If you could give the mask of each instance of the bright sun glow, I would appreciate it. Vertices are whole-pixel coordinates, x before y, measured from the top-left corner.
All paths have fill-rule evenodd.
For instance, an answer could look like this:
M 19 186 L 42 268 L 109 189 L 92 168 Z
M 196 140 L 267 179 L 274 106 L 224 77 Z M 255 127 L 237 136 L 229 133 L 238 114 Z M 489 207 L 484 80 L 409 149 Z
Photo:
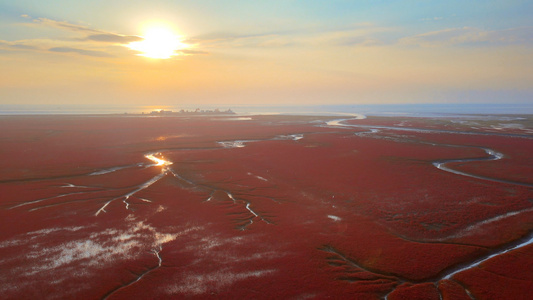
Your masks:
M 164 160 L 163 158 L 159 158 L 154 155 L 160 155 L 160 153 L 157 153 L 153 154 L 149 154 L 144 156 L 155 163 L 156 163 L 156 166 L 160 166 L 164 165 L 164 166 L 173 164 L 172 163 L 172 162 Z
M 188 45 L 181 43 L 179 36 L 175 35 L 169 28 L 159 26 L 148 28 L 143 35 L 144 41 L 132 42 L 127 46 L 131 49 L 141 52 L 139 55 L 151 58 L 160 59 L 167 59 L 178 54 L 176 50 L 184 49 Z

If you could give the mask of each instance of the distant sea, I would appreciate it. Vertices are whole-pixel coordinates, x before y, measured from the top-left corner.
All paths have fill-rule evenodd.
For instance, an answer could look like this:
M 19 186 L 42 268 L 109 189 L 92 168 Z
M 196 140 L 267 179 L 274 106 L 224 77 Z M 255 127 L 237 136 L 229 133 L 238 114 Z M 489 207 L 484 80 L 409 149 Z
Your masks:
M 265 114 L 345 114 L 357 113 L 366 115 L 385 116 L 433 116 L 472 115 L 516 114 L 520 115 L 533 114 L 533 103 L 496 104 L 492 103 L 482 104 L 463 104 L 394 104 L 372 105 L 325 105 L 303 106 L 224 106 L 174 107 L 164 106 L 165 110 L 178 111 L 182 109 L 191 110 L 198 108 L 205 110 L 213 110 L 217 108 L 224 110 L 231 109 L 238 114 L 242 115 Z M 0 115 L 53 115 L 86 114 L 130 114 L 151 113 L 144 107 L 108 106 L 54 105 L 0 105 Z

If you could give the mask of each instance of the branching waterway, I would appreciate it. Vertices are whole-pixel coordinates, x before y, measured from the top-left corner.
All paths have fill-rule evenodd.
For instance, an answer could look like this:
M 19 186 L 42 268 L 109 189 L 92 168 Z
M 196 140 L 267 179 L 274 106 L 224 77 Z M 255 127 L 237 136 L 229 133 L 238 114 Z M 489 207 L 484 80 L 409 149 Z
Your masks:
M 143 156 L 153 163 L 141 163 L 105 168 L 83 175 L 70 176 L 71 178 L 88 176 L 92 177 L 103 176 L 109 176 L 113 173 L 121 173 L 116 176 L 122 176 L 122 172 L 131 172 L 148 168 L 160 168 L 159 173 L 146 181 L 132 187 L 114 188 L 100 186 L 96 187 L 78 185 L 67 182 L 59 187 L 71 191 L 48 197 L 27 201 L 13 205 L 7 209 L 13 209 L 29 206 L 28 211 L 32 211 L 80 202 L 95 201 L 105 199 L 102 205 L 95 211 L 94 216 L 100 216 L 107 211 L 112 203 L 122 202 L 126 210 L 133 210 L 133 199 L 151 204 L 152 200 L 139 196 L 143 190 L 144 191 L 169 174 L 188 187 L 206 192 L 209 196 L 206 201 L 212 201 L 217 194 L 224 193 L 234 206 L 243 208 L 243 212 L 234 220 L 239 224 L 237 228 L 244 231 L 257 220 L 269 224 L 274 223 L 261 213 L 254 209 L 254 205 L 247 195 L 240 192 L 236 193 L 208 183 L 199 183 L 184 176 L 171 167 L 173 162 L 164 157 L 162 154 L 191 150 L 187 148 L 177 148 L 175 149 L 165 149 L 149 152 Z M 248 143 L 272 140 L 289 140 L 296 141 L 303 138 L 303 134 L 291 134 L 287 135 L 279 135 L 272 138 L 248 140 L 221 141 L 211 148 L 204 148 L 200 150 L 218 150 L 226 148 L 238 148 L 245 147 Z M 266 178 L 249 173 L 247 174 L 263 182 L 268 182 Z M 279 203 L 280 199 L 275 199 L 266 195 L 255 195 Z M 63 178 L 68 179 L 69 175 Z
M 128 201 L 128 199 L 136 194 L 141 191 L 149 187 L 158 181 L 170 172 L 169 168 L 167 167 L 173 163 L 171 162 L 155 156 L 161 153 L 151 153 L 144 156 L 156 164 L 150 166 L 162 166 L 161 171 L 159 174 L 153 177 L 149 180 L 139 185 L 133 190 L 123 195 L 114 198 L 106 202 L 95 214 L 96 217 L 102 212 L 106 212 L 105 209 L 108 205 L 117 200 L 121 200 L 125 204 L 125 208 L 129 209 L 130 204 Z
M 488 161 L 499 160 L 503 158 L 504 154 L 488 148 L 475 146 L 442 144 L 432 143 L 430 144 L 434 146 L 472 148 L 483 149 L 488 156 L 484 157 L 452 159 L 445 159 L 434 161 L 432 164 L 437 168 L 441 170 L 455 174 L 483 180 L 517 185 L 529 187 L 533 187 L 533 184 L 514 181 L 483 176 L 454 169 L 446 165 L 461 162 L 463 163 L 481 161 Z M 529 138 L 533 138 L 533 136 L 517 134 L 493 133 L 480 132 L 458 131 L 417 128 L 412 128 L 389 126 L 355 125 L 357 124 L 346 124 L 345 121 L 360 119 L 358 118 L 353 118 L 349 119 L 341 119 L 330 121 L 326 123 L 329 126 L 338 126 L 348 128 L 362 128 L 369 129 L 369 131 L 355 133 L 359 135 L 363 134 L 376 133 L 380 130 L 391 130 L 406 131 L 430 133 L 468 134 L 469 135 L 488 135 L 514 137 Z
M 475 148 L 483 150 L 487 155 L 486 157 L 451 159 L 443 159 L 431 162 L 437 169 L 458 175 L 499 183 L 509 184 L 528 187 L 533 187 L 533 184 L 489 177 L 454 169 L 448 165 L 455 163 L 464 163 L 480 161 L 492 161 L 499 160 L 505 157 L 504 154 L 489 148 L 476 146 L 458 145 L 431 143 L 424 143 L 434 146 L 450 147 Z M 437 288 L 440 280 L 451 280 L 454 275 L 473 268 L 489 260 L 509 252 L 533 244 L 533 232 L 530 232 L 526 235 L 519 239 L 508 243 L 490 251 L 486 254 L 471 261 L 451 266 L 442 271 L 436 278 L 429 278 L 420 282 L 433 282 Z M 361 135 L 375 134 L 382 130 L 390 130 L 432 133 L 464 134 L 473 135 L 486 135 L 503 136 L 517 138 L 533 138 L 532 136 L 519 134 L 492 133 L 482 132 L 458 131 L 432 129 L 418 128 L 412 128 L 389 126 L 382 126 L 347 124 L 345 122 L 351 120 L 361 119 L 359 118 L 353 118 L 349 119 L 340 119 L 327 122 L 326 126 L 337 126 L 347 128 L 363 128 L 369 130 L 355 133 Z M 372 273 L 379 278 L 383 279 L 385 284 L 390 284 L 391 276 L 386 274 L 382 274 L 378 271 L 368 270 L 354 262 L 339 251 L 329 246 L 325 246 L 322 250 L 337 255 L 332 259 L 337 259 L 343 263 L 354 268 L 359 272 L 363 271 Z M 407 282 L 414 283 L 420 283 L 407 280 L 398 276 L 392 276 L 397 285 Z M 472 297 L 469 291 L 465 287 L 465 292 Z M 390 293 L 383 297 L 387 300 Z

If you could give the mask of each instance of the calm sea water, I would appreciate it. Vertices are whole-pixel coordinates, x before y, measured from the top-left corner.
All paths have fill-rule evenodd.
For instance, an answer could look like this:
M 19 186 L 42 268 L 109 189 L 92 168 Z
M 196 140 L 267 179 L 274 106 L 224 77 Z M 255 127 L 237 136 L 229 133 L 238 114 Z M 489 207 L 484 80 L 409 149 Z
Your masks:
M 327 105 L 305 106 L 245 106 L 223 107 L 198 107 L 201 109 L 211 110 L 217 108 L 224 110 L 231 109 L 237 113 L 242 115 L 259 114 L 344 114 L 357 113 L 369 115 L 379 115 L 384 116 L 388 115 L 423 116 L 444 116 L 466 114 L 533 114 L 533 103 L 494 104 L 397 104 L 375 105 Z M 111 106 L 107 107 L 66 105 L 0 105 L 0 115 L 43 115 L 66 114 L 137 114 L 142 112 L 149 113 L 150 111 L 142 107 Z M 164 110 L 169 110 L 178 111 L 182 109 L 189 110 L 193 110 L 197 107 L 170 107 L 166 106 Z

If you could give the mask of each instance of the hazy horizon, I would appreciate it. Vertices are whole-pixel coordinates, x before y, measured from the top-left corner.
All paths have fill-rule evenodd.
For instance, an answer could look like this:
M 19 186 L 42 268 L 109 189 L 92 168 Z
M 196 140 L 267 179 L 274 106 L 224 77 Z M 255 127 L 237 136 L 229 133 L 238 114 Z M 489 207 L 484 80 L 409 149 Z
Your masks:
M 198 108 L 202 110 L 212 110 L 216 109 L 225 110 L 230 109 L 239 115 L 254 114 L 340 114 L 347 113 L 373 115 L 410 116 L 469 115 L 483 114 L 490 115 L 528 115 L 533 114 L 533 104 L 525 103 L 511 103 L 507 104 L 501 103 L 468 104 L 424 103 L 422 104 L 399 104 L 359 105 L 307 105 L 293 106 L 289 105 L 267 106 L 230 106 L 226 105 L 218 106 L 205 105 L 191 106 L 107 106 L 81 105 L 6 105 L 0 104 L 0 115 L 21 115 L 82 114 L 140 114 L 162 109 L 177 112 L 181 110 L 193 111 Z

